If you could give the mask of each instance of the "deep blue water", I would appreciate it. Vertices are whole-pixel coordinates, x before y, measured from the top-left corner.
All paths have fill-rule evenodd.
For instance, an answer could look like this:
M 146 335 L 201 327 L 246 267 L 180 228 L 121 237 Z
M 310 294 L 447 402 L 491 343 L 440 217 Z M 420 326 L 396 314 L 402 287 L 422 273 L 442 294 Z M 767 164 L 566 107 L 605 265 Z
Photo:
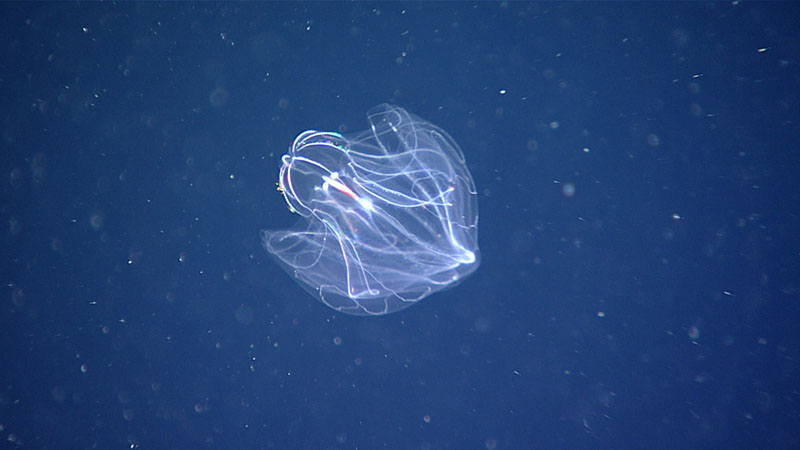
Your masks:
M 0 7 L 0 71 L 2 202 L 0 337 L 0 447 L 41 449 L 128 448 L 310 449 L 797 448 L 800 444 L 800 187 L 800 5 L 768 3 L 511 3 L 122 3 L 3 3 Z M 448 131 L 462 147 L 478 189 L 481 267 L 462 283 L 395 314 L 374 318 L 337 314 L 300 288 L 262 248 L 259 230 L 285 228 L 296 222 L 276 188 L 280 158 L 297 134 L 307 129 L 353 132 L 367 128 L 366 110 L 383 102 L 398 104 Z

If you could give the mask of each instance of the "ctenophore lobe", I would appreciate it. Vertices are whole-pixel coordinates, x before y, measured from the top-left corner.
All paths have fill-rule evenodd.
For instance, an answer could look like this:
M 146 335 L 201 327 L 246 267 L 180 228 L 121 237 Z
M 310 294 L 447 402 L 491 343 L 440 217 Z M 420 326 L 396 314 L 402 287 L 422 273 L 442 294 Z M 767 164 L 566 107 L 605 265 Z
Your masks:
M 302 217 L 291 230 L 261 231 L 264 246 L 305 289 L 335 310 L 352 315 L 381 315 L 404 309 L 433 293 L 452 286 L 477 269 L 479 262 L 477 239 L 478 214 L 476 189 L 460 148 L 445 131 L 397 106 L 382 104 L 366 112 L 371 129 L 348 136 L 333 132 L 306 131 L 297 136 L 288 153 L 282 157 L 279 186 L 290 209 Z

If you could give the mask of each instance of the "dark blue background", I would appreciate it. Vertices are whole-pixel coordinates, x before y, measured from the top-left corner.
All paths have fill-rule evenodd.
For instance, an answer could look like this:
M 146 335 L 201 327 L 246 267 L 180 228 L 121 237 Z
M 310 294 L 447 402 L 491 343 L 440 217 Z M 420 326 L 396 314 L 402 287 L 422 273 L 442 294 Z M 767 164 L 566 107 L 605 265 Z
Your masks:
M 800 5 L 722 3 L 593 3 L 271 4 L 263 3 L 1 4 L 0 11 L 0 101 L 2 105 L 2 274 L 0 389 L 0 448 L 110 448 L 332 449 L 797 448 L 800 443 L 799 223 L 800 123 Z M 351 317 L 331 311 L 296 285 L 262 249 L 258 230 L 285 228 L 296 221 L 275 189 L 280 158 L 296 134 L 310 128 L 350 132 L 367 128 L 365 110 L 382 102 L 396 103 L 447 130 L 461 144 L 479 189 L 481 268 L 463 283 L 400 313 L 377 318 Z

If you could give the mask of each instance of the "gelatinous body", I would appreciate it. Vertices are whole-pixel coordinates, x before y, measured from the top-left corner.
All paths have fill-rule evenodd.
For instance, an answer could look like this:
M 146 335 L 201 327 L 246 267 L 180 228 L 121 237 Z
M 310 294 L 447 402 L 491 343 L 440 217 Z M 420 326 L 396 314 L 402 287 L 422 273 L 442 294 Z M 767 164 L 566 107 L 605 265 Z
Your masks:
M 399 107 L 383 104 L 367 112 L 371 129 L 347 137 L 333 132 L 305 131 L 297 137 L 288 153 L 282 157 L 279 186 L 290 209 L 303 217 L 292 230 L 262 231 L 264 246 L 300 284 L 333 309 L 354 315 L 378 315 L 390 313 L 412 305 L 428 295 L 453 285 L 478 267 L 477 227 L 478 218 L 476 189 L 460 148 L 445 131 Z

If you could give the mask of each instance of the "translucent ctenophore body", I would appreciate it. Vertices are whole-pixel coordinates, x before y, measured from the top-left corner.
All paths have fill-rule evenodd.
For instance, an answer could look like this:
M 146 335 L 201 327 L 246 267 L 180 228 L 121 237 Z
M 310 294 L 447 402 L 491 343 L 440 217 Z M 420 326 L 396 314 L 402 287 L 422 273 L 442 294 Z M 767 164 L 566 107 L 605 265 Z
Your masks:
M 347 136 L 332 132 L 305 131 L 297 137 L 288 153 L 282 157 L 279 186 L 291 211 L 303 217 L 292 230 L 262 231 L 264 246 L 302 286 L 333 309 L 353 315 L 382 315 L 403 309 L 433 293 L 453 285 L 478 268 L 479 262 L 477 239 L 478 214 L 476 189 L 460 148 L 445 131 L 399 107 L 384 104 L 367 111 L 370 130 Z

